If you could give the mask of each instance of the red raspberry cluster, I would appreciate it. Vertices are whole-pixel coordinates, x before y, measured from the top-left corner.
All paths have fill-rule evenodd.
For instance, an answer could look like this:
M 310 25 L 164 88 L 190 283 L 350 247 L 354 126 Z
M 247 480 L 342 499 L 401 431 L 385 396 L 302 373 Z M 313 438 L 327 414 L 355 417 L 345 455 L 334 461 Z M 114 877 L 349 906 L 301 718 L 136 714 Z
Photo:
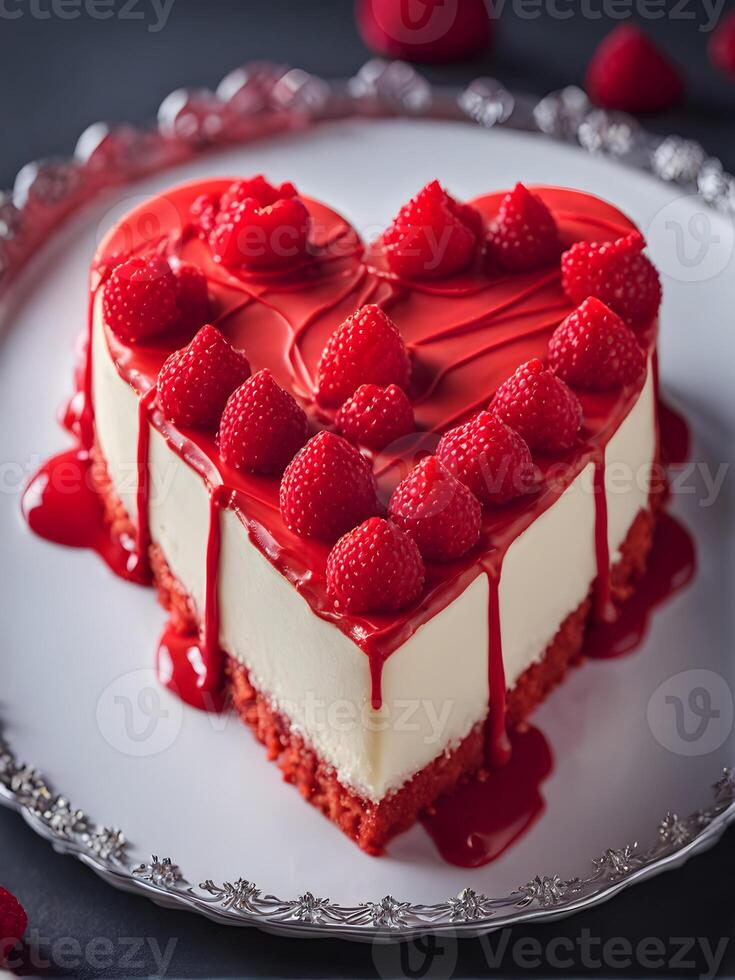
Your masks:
M 501 200 L 495 219 L 487 227 L 478 210 L 453 198 L 434 180 L 403 208 L 379 241 L 392 274 L 409 280 L 453 276 L 472 266 L 479 275 L 514 275 L 560 262 L 562 286 L 576 308 L 555 330 L 548 347 L 548 364 L 535 358 L 522 365 L 498 388 L 487 408 L 442 435 L 434 455 L 423 458 L 396 487 L 383 516 L 370 457 L 412 433 L 415 426 L 411 395 L 411 360 L 398 328 L 384 309 L 373 303 L 360 308 L 335 329 L 322 350 L 314 385 L 320 413 L 333 413 L 335 432 L 324 428 L 309 439 L 309 422 L 304 410 L 265 368 L 252 375 L 246 354 L 233 348 L 209 318 L 210 306 L 204 275 L 184 263 L 173 268 L 163 255 L 127 258 L 114 268 L 105 287 L 103 302 L 106 323 L 127 343 L 140 343 L 167 330 L 192 338 L 167 358 L 158 376 L 158 401 L 165 416 L 180 426 L 215 429 L 222 461 L 236 470 L 280 477 L 280 512 L 291 532 L 330 543 L 325 584 L 337 607 L 358 613 L 394 611 L 416 602 L 422 593 L 426 562 L 453 562 L 477 548 L 482 535 L 482 507 L 497 507 L 538 490 L 538 472 L 532 454 L 566 454 L 578 443 L 583 409 L 574 389 L 604 391 L 642 382 L 647 360 L 635 332 L 654 320 L 662 295 L 657 272 L 643 252 L 645 241 L 636 233 L 604 243 L 579 242 L 563 253 L 556 220 L 541 196 L 519 184 Z M 294 232 L 300 255 L 308 247 L 309 215 L 291 183 L 276 187 L 257 177 L 235 183 L 217 200 L 200 198 L 193 209 L 200 232 L 207 239 L 217 260 L 226 264 L 278 268 L 280 259 L 270 253 L 264 261 L 243 259 L 239 243 L 245 226 L 271 230 L 282 221 Z

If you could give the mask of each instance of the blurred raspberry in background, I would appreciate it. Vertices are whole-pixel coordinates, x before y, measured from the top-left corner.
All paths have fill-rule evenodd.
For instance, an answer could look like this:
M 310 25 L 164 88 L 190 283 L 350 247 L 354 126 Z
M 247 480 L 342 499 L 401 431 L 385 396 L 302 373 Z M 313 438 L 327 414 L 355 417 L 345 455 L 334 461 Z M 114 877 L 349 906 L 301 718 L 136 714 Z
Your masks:
M 633 113 L 653 112 L 669 108 L 680 101 L 684 92 L 684 78 L 675 64 L 637 26 L 625 24 L 612 31 L 597 48 L 588 68 L 585 87 L 589 96 L 596 104 L 609 109 L 615 109 Z
M 357 0 L 356 12 L 359 29 L 365 44 L 378 54 L 420 62 L 437 63 L 459 61 L 480 54 L 491 44 L 493 27 L 485 0 Z
M 719 24 L 712 37 L 709 48 L 710 56 L 713 64 L 717 69 L 725 74 L 735 77 L 735 11 L 731 11 Z
M 15 896 L 0 885 L 0 972 L 4 972 L 3 967 L 7 965 L 9 956 L 21 939 L 28 925 L 27 915 Z

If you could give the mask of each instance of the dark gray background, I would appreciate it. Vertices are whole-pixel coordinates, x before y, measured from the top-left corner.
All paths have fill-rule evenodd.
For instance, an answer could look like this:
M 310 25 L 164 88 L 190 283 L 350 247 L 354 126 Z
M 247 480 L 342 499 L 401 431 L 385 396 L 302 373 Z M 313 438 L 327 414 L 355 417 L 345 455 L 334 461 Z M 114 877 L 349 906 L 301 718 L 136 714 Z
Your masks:
M 96 20 L 83 11 L 74 19 L 34 16 L 32 10 L 51 13 L 53 0 L 0 0 L 0 186 L 10 186 L 19 167 L 31 159 L 70 152 L 80 131 L 97 120 L 145 122 L 151 119 L 164 95 L 178 86 L 214 86 L 231 69 L 253 57 L 286 61 L 329 77 L 351 75 L 369 55 L 354 28 L 351 0 L 175 0 L 166 28 L 152 32 L 156 20 L 148 0 L 138 0 L 131 12 L 143 18 Z M 165 949 L 169 940 L 176 940 L 168 975 L 205 977 L 228 976 L 339 977 L 401 975 L 400 961 L 385 951 L 327 941 L 296 941 L 216 926 L 192 915 L 158 909 L 147 901 L 115 892 L 77 862 L 56 855 L 14 815 L 0 809 L 0 883 L 17 893 L 29 912 L 31 941 L 22 974 L 98 976 L 153 975 L 157 968 L 150 941 Z M 414 976 L 554 975 L 681 976 L 705 974 L 708 965 L 699 944 L 680 961 L 652 970 L 644 961 L 627 968 L 592 969 L 578 950 L 573 967 L 559 968 L 542 957 L 542 967 L 526 968 L 511 951 L 520 940 L 538 940 L 544 946 L 556 937 L 580 938 L 586 929 L 593 940 L 660 938 L 670 960 L 678 950 L 677 937 L 704 938 L 714 948 L 726 938 L 729 946 L 719 975 L 735 976 L 734 833 L 730 833 L 718 847 L 679 870 L 626 893 L 598 910 L 544 927 L 513 930 L 499 969 L 491 970 L 486 953 L 496 950 L 470 940 L 443 950 L 428 973 L 417 967 Z M 533 13 L 541 7 L 507 0 L 493 53 L 473 63 L 427 71 L 433 79 L 461 83 L 481 74 L 492 74 L 515 90 L 539 94 L 581 80 L 594 44 L 616 24 L 608 15 L 595 19 L 578 14 L 564 21 Z M 692 136 L 735 169 L 735 83 L 719 77 L 706 61 L 707 17 L 700 0 L 677 1 L 663 19 L 647 22 L 647 28 L 686 69 L 690 81 L 684 106 L 646 121 L 655 131 Z M 74 941 L 84 949 L 94 937 L 111 942 L 111 965 L 78 964 Z M 588 11 L 625 12 L 625 7 L 606 0 L 588 0 Z M 112 0 L 117 15 L 125 4 Z

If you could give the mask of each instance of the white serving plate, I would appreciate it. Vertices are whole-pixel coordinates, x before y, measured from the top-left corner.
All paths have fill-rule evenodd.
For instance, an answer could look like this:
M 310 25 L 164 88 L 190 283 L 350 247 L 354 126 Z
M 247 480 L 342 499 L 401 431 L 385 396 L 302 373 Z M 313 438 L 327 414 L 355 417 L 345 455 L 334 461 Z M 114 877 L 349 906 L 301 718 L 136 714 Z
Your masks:
M 721 778 L 714 797 L 710 788 L 733 758 L 732 475 L 709 505 L 703 477 L 731 459 L 734 431 L 732 386 L 735 238 L 731 221 L 653 178 L 539 136 L 479 128 L 463 122 L 399 120 L 337 122 L 202 157 L 178 169 L 117 190 L 80 215 L 43 250 L 7 299 L 0 349 L 0 535 L 3 547 L 0 611 L 4 631 L 0 716 L 10 749 L 0 751 L 0 801 L 11 804 L 60 849 L 74 852 L 114 884 L 227 921 L 295 932 L 370 938 L 382 930 L 400 934 L 449 929 L 474 933 L 519 920 L 567 913 L 679 861 L 716 838 L 732 815 L 732 782 Z M 261 747 L 236 718 L 209 716 L 188 708 L 157 686 L 152 671 L 155 642 L 165 617 L 151 592 L 118 581 L 94 554 L 54 547 L 29 533 L 20 516 L 20 489 L 39 463 L 68 443 L 55 421 L 56 409 L 70 391 L 74 341 L 86 318 L 86 271 L 96 244 L 113 221 L 144 197 L 182 180 L 264 171 L 275 180 L 292 179 L 307 195 L 327 200 L 369 239 L 422 184 L 436 176 L 462 198 L 523 182 L 568 185 L 605 197 L 636 220 L 665 281 L 660 360 L 663 392 L 688 416 L 694 433 L 694 461 L 671 504 L 696 539 L 700 571 L 690 587 L 655 615 L 650 636 L 635 656 L 584 665 L 533 717 L 556 757 L 554 771 L 542 788 L 547 810 L 529 832 L 493 864 L 471 871 L 444 864 L 420 825 L 393 841 L 384 859 L 368 858 L 283 782 Z M 675 707 L 665 696 L 681 698 L 687 730 L 695 730 L 702 703 L 717 711 L 694 742 L 677 732 Z M 95 818 L 68 819 L 65 807 L 46 797 L 47 785 Z M 32 760 L 44 777 L 20 770 L 20 760 Z M 478 895 L 452 904 L 449 900 L 467 887 Z M 100 833 L 100 828 L 122 828 L 126 840 Z M 150 860 L 168 855 L 180 871 Z M 679 821 L 658 826 L 669 812 L 681 815 Z M 689 703 L 694 688 L 706 690 Z

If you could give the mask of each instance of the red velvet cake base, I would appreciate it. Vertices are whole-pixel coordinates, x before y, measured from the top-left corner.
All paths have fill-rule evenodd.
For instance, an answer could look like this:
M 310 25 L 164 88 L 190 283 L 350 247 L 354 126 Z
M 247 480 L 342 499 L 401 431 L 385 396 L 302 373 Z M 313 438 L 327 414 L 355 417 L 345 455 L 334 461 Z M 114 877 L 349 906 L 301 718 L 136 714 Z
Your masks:
M 443 794 L 451 791 L 459 781 L 483 768 L 485 735 L 483 724 L 476 726 L 460 744 L 436 758 L 401 788 L 378 803 L 370 802 L 339 782 L 334 770 L 292 730 L 287 719 L 272 708 L 267 697 L 252 686 L 247 669 L 230 657 L 226 669 L 229 698 L 234 709 L 267 749 L 267 757 L 278 764 L 285 780 L 297 787 L 303 798 L 317 808 L 368 853 L 380 855 L 389 839 L 412 825 L 422 811 Z M 521 727 L 529 715 L 565 677 L 570 667 L 582 661 L 584 637 L 592 606 L 591 595 L 566 619 L 541 659 L 529 667 L 507 694 L 506 717 L 509 729 Z M 622 603 L 634 590 L 636 582 L 645 571 L 664 488 L 653 496 L 651 509 L 638 514 L 621 549 L 622 557 L 611 572 L 612 599 Z M 192 601 L 172 574 L 159 547 L 150 548 L 151 565 L 160 603 L 169 611 L 174 627 L 184 632 L 200 628 Z M 113 491 L 101 453 L 95 451 L 94 480 L 104 504 L 106 518 L 114 533 L 134 536 L 134 529 L 122 504 Z

